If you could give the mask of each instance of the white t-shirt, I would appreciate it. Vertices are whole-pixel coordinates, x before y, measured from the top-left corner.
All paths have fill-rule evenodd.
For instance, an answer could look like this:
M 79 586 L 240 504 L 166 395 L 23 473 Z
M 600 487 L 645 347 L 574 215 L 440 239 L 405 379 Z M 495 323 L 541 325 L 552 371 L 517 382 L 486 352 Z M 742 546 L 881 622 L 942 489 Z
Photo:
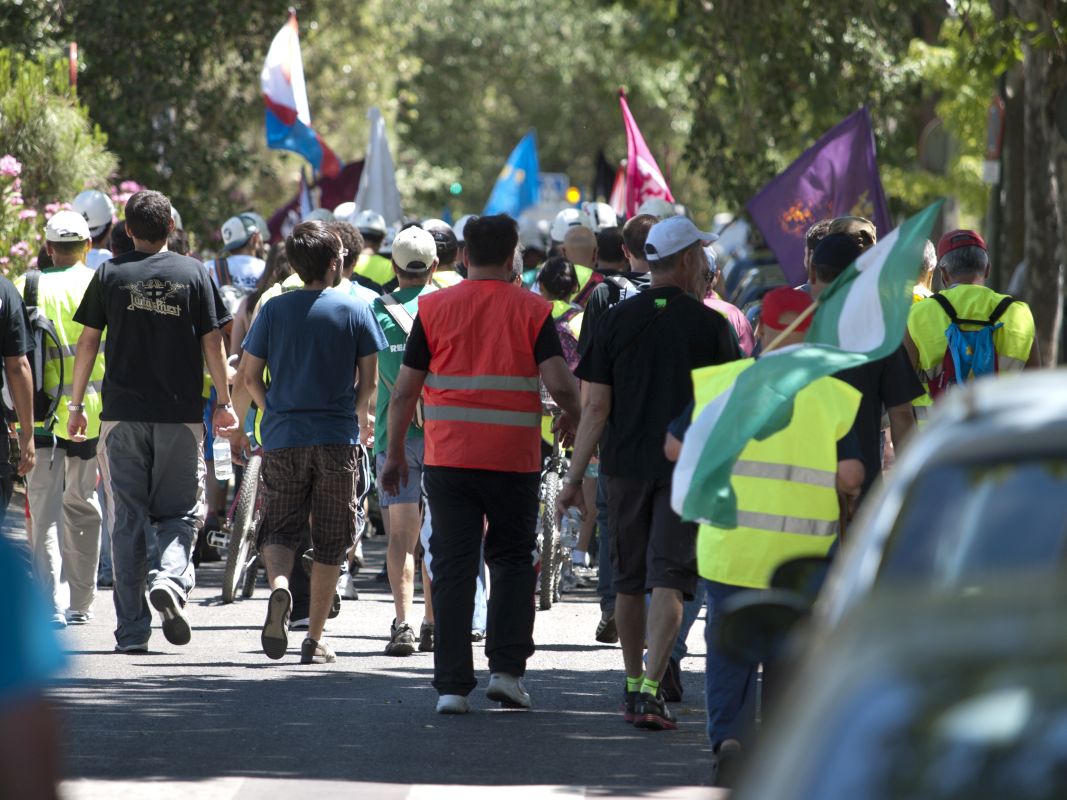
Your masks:
M 113 259 L 113 254 L 109 249 L 101 248 L 91 248 L 88 252 L 85 262 L 88 267 L 94 270 L 107 261 Z
M 258 281 L 265 269 L 265 261 L 250 255 L 239 254 L 227 257 L 227 265 L 232 281 L 233 286 L 244 292 L 250 292 L 254 290 Z M 215 283 L 219 286 L 219 280 L 216 270 L 216 260 L 211 260 L 204 264 Z

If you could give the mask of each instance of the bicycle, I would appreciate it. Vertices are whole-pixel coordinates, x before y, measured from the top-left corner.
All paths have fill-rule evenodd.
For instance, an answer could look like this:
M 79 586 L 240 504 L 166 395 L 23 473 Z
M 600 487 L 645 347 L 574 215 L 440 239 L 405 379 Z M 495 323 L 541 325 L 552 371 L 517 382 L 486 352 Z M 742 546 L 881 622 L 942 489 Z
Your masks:
M 558 434 L 553 434 L 551 454 L 545 459 L 539 491 L 541 507 L 537 525 L 537 540 L 540 557 L 540 602 L 540 610 L 550 610 L 553 603 L 560 600 L 560 588 L 563 566 L 570 555 L 569 549 L 564 546 L 561 535 L 561 523 L 556 510 L 556 500 L 570 465 L 563 451 Z M 557 418 L 561 412 L 557 407 L 546 407 L 546 412 Z
M 252 597 L 259 570 L 259 556 L 256 543 L 261 506 L 260 487 L 260 475 L 262 464 L 262 454 L 257 452 L 249 458 L 241 483 L 222 530 L 209 533 L 208 542 L 222 553 L 226 560 L 222 589 L 222 603 L 227 604 L 234 602 L 239 594 L 246 599 Z

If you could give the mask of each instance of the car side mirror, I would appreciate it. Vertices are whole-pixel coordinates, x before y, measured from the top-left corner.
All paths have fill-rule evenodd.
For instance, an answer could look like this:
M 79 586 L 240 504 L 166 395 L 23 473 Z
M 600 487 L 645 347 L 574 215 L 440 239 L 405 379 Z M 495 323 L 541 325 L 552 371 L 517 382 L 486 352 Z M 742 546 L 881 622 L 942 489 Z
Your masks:
M 773 661 L 785 643 L 789 634 L 799 621 L 807 617 L 811 609 L 811 602 L 805 595 L 782 589 L 744 591 L 734 595 L 722 602 L 718 629 L 715 633 L 720 647 L 732 658 L 751 663 L 765 663 Z
M 831 559 L 825 557 L 807 556 L 792 559 L 781 564 L 774 570 L 770 582 L 770 588 L 792 591 L 808 598 L 809 602 L 814 602 L 822 586 L 831 565 Z

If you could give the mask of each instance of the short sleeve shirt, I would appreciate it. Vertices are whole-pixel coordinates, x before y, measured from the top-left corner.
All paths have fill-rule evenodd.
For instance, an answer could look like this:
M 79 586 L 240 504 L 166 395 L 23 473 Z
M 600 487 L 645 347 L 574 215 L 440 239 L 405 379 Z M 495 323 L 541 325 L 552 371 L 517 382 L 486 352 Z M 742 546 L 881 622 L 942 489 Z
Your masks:
M 668 426 L 693 399 L 691 370 L 740 358 L 735 335 L 726 319 L 677 287 L 649 288 L 605 311 L 590 346 L 575 371 L 579 379 L 613 387 L 612 405 L 601 449 L 601 471 L 605 475 L 638 479 L 670 479 L 673 466 L 664 456 L 663 445 Z
M 89 328 L 106 331 L 102 421 L 194 423 L 202 421 L 204 369 L 201 338 L 220 327 L 219 310 L 223 304 L 212 281 L 198 260 L 167 251 L 151 254 L 133 250 L 103 264 L 96 270 L 73 320 Z
M 11 281 L 0 275 L 0 338 L 0 353 L 5 359 L 28 354 L 33 348 L 33 341 L 28 314 L 20 294 Z M 4 371 L 0 369 L 0 387 L 4 386 Z

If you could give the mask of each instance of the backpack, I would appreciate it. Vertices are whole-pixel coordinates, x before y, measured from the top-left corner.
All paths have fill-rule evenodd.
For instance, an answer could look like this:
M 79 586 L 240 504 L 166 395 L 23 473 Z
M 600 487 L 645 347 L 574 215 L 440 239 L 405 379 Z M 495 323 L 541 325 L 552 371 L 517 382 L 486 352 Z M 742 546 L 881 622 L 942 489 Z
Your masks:
M 604 278 L 619 289 L 619 295 L 617 303 L 637 295 L 640 290 L 638 286 L 626 278 L 620 275 L 614 275 Z
M 27 356 L 30 364 L 34 394 L 33 411 L 35 421 L 49 431 L 54 427 L 57 421 L 56 412 L 61 396 L 61 388 L 57 387 L 55 397 L 43 389 L 45 364 L 54 358 L 59 364 L 59 387 L 66 385 L 62 347 L 53 321 L 46 317 L 38 304 L 38 289 L 41 274 L 40 270 L 27 271 L 23 295 L 30 323 L 30 328 L 33 339 L 33 349 Z M 9 410 L 14 411 L 14 403 L 5 384 L 3 391 L 3 400 Z
M 929 386 L 931 397 L 936 397 L 946 391 L 950 386 L 963 384 L 970 379 L 998 372 L 997 355 L 993 339 L 994 332 L 1004 326 L 1000 319 L 1016 299 L 1009 296 L 1004 297 L 991 313 L 988 320 L 961 319 L 948 299 L 940 293 L 934 293 L 930 299 L 936 301 L 949 317 L 950 323 L 945 332 L 947 343 L 942 372 Z M 977 326 L 979 330 L 965 331 L 960 325 Z
M 406 336 L 410 336 L 415 318 L 392 293 L 382 296 L 381 301 L 386 311 Z M 425 423 L 423 399 L 420 394 L 416 407 L 413 423 L 417 429 L 423 429 Z M 379 371 L 379 377 L 391 394 L 395 385 L 387 379 Z
M 578 350 L 578 342 L 570 326 L 570 321 L 582 310 L 576 307 L 570 309 L 554 321 L 566 363 L 572 372 L 576 368 L 580 358 Z

